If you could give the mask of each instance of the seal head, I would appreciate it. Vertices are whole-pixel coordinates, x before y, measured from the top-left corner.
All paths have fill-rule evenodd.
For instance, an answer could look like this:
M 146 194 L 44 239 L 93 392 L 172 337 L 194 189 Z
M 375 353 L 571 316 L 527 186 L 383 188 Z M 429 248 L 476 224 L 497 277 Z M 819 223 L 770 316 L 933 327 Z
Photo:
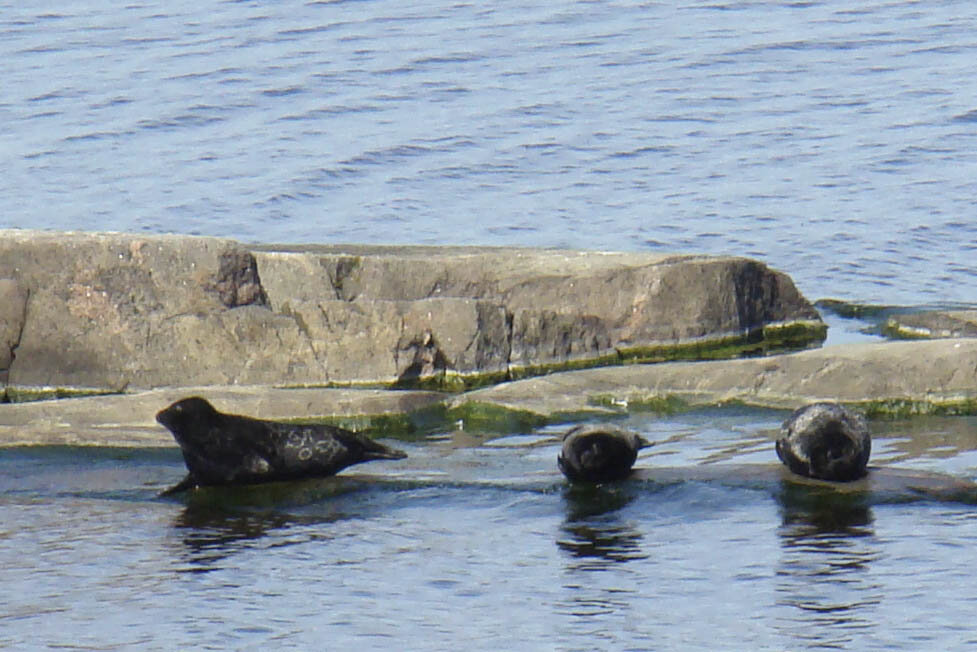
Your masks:
M 569 480 L 598 483 L 623 479 L 629 475 L 636 460 L 638 451 L 652 444 L 634 432 L 611 426 L 582 425 L 571 428 L 564 434 L 562 448 L 557 460 L 559 468 Z
M 378 443 L 367 437 L 338 427 L 319 424 L 303 425 L 261 420 L 239 415 L 221 413 L 202 397 L 189 397 L 176 402 L 158 413 L 155 419 L 172 433 L 181 449 L 189 474 L 185 480 L 166 493 L 203 485 L 246 484 L 271 481 L 330 476 L 351 465 L 373 460 L 406 458 L 406 454 Z
M 775 446 L 778 457 L 793 472 L 803 476 L 825 480 L 847 482 L 865 476 L 871 448 L 871 440 L 866 420 L 862 415 L 848 410 L 837 403 L 819 402 L 798 409 L 782 424 L 781 435 Z

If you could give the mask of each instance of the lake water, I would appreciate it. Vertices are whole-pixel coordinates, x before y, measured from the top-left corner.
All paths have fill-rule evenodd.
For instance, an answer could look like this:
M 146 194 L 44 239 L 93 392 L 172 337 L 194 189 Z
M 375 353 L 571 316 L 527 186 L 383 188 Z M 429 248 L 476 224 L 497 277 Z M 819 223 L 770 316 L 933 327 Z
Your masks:
M 977 16 L 968 0 L 862 2 L 766 1 L 440 3 L 375 1 L 117 3 L 91 0 L 53 6 L 0 1 L 0 54 L 4 80 L 0 103 L 0 227 L 194 233 L 262 242 L 460 243 L 737 254 L 756 257 L 791 274 L 808 297 L 909 304 L 976 301 L 977 172 Z
M 790 273 L 806 296 L 894 304 L 977 303 L 977 219 L 977 16 L 970 1 L 542 3 L 322 2 L 14 3 L 0 0 L 0 227 L 167 232 L 228 236 L 248 242 L 331 242 L 512 245 L 747 255 Z M 426 433 L 398 444 L 411 454 L 404 462 L 372 464 L 327 481 L 159 499 L 157 493 L 184 473 L 178 450 L 0 449 L 0 647 L 15 649 L 611 649 L 949 649 L 977 643 L 972 624 L 977 513 L 971 504 L 897 496 L 878 501 L 817 494 L 776 481 L 736 482 L 738 464 L 775 463 L 771 437 L 784 413 L 729 408 L 669 416 L 635 415 L 628 423 L 659 443 L 638 461 L 651 475 L 597 490 L 570 490 L 555 468 L 554 428 L 532 433 Z M 973 479 L 977 473 L 972 418 L 876 423 L 875 462 Z M 728 479 L 656 481 L 655 468 L 730 468 Z
M 923 500 L 909 491 L 881 498 L 819 491 L 779 481 L 771 439 L 785 412 L 725 408 L 669 416 L 633 415 L 625 423 L 659 444 L 642 452 L 637 465 L 643 475 L 616 485 L 570 488 L 555 467 L 557 426 L 533 433 L 467 433 L 437 430 L 394 443 L 411 454 L 407 460 L 359 466 L 329 480 L 239 489 L 212 489 L 166 499 L 156 493 L 183 476 L 183 463 L 176 450 L 36 448 L 0 450 L 0 647 L 12 649 L 396 649 L 417 650 L 954 649 L 977 643 L 971 616 L 977 588 L 972 580 L 977 521 L 973 495 L 966 503 Z M 977 461 L 971 442 L 977 418 L 930 418 L 874 423 L 876 463 L 972 477 Z M 655 475 L 662 467 L 723 470 L 711 481 Z M 742 465 L 769 464 L 770 475 L 753 477 Z

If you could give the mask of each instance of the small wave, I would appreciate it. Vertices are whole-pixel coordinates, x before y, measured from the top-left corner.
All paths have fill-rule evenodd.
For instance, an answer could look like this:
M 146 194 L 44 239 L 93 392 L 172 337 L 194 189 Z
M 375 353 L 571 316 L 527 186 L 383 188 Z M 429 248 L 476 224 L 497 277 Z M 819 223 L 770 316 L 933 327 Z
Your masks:
M 171 118 L 167 118 L 155 120 L 143 120 L 136 124 L 140 129 L 149 130 L 171 131 L 187 127 L 196 127 L 205 126 L 225 121 L 225 118 L 214 116 L 204 116 L 192 114 L 184 114 Z
M 380 112 L 384 110 L 382 107 L 372 104 L 360 104 L 356 105 L 347 105 L 325 106 L 310 110 L 300 114 L 288 114 L 277 119 L 280 121 L 314 121 L 320 118 L 350 114 L 350 115 Z
M 974 109 L 965 113 L 954 116 L 952 119 L 953 122 L 972 123 L 977 123 L 977 109 Z
M 65 143 L 92 141 L 117 138 L 123 135 L 123 132 L 105 131 L 89 132 L 89 133 L 67 136 L 61 140 Z
M 400 145 L 393 147 L 377 150 L 368 151 L 356 156 L 340 162 L 340 165 L 350 166 L 363 165 L 383 165 L 398 160 L 414 157 L 432 152 L 431 148 L 414 145 Z
M 270 97 L 280 97 L 294 95 L 304 93 L 305 89 L 300 86 L 291 86 L 283 88 L 261 90 L 261 94 Z
M 667 153 L 673 150 L 672 148 L 663 146 L 646 146 L 627 151 L 621 151 L 612 153 L 608 156 L 611 158 L 625 159 L 638 158 L 647 154 L 654 154 Z
M 472 53 L 460 53 L 440 56 L 432 56 L 419 58 L 412 61 L 412 66 L 419 66 L 449 64 L 466 63 L 482 60 L 485 57 Z

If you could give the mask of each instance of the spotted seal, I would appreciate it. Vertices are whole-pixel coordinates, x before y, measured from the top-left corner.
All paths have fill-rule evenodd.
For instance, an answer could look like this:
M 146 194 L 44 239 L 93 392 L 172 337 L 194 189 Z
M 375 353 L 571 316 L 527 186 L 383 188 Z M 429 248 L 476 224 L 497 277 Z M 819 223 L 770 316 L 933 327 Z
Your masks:
M 221 413 L 202 397 L 189 397 L 176 402 L 157 413 L 156 420 L 171 432 L 181 448 L 189 473 L 185 479 L 166 493 L 207 485 L 249 484 L 272 481 L 331 476 L 348 466 L 373 460 L 406 458 L 405 452 L 390 448 L 359 434 L 331 425 L 301 425 L 262 420 L 244 416 Z
M 792 472 L 808 477 L 834 481 L 852 481 L 864 476 L 870 455 L 871 441 L 866 420 L 862 415 L 848 410 L 837 403 L 819 402 L 798 409 L 783 423 L 781 430 L 782 437 L 778 439 L 775 446 L 778 457 Z
M 639 450 L 652 444 L 634 432 L 607 425 L 578 425 L 567 431 L 563 436 L 562 449 L 557 459 L 559 468 L 569 480 L 599 483 L 623 479 L 629 475 Z

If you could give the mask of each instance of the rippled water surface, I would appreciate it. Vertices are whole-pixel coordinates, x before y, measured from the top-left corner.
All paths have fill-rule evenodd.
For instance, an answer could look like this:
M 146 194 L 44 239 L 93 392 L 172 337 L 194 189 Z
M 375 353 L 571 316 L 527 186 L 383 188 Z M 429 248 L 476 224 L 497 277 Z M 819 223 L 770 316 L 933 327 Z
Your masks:
M 616 485 L 570 488 L 555 468 L 557 427 L 515 434 L 436 432 L 395 443 L 410 453 L 408 460 L 364 465 L 333 479 L 241 489 L 213 489 L 169 499 L 155 494 L 185 472 L 177 450 L 37 448 L 0 451 L 0 646 L 15 649 L 58 647 L 105 649 L 484 649 L 579 650 L 614 649 L 956 649 L 977 643 L 972 627 L 973 550 L 977 542 L 977 494 L 936 501 L 904 488 L 888 494 L 845 494 L 784 482 L 773 453 L 772 436 L 784 413 L 728 408 L 668 416 L 634 415 L 626 424 L 659 443 L 639 457 L 637 477 Z M 973 418 L 930 418 L 904 422 L 873 422 L 877 464 L 971 478 L 977 470 Z
M 970 1 L 551 3 L 314 2 L 18 3 L 0 1 L 0 227 L 169 232 L 228 236 L 251 242 L 461 243 L 742 254 L 789 272 L 806 295 L 885 303 L 976 303 L 977 19 Z M 0 449 L 0 647 L 15 649 L 560 649 L 953 649 L 973 644 L 975 501 L 923 499 L 908 491 L 873 497 L 818 492 L 739 465 L 774 464 L 771 434 L 784 414 L 726 408 L 665 417 L 633 416 L 630 424 L 660 444 L 642 454 L 638 477 L 611 488 L 570 489 L 555 468 L 555 429 L 510 435 L 446 432 L 402 442 L 409 459 L 360 467 L 335 479 L 160 499 L 157 493 L 184 473 L 177 450 Z M 877 423 L 874 462 L 969 479 L 977 474 L 972 418 Z
M 0 103 L 0 226 L 211 234 L 263 242 L 462 243 L 745 254 L 791 273 L 807 296 L 909 304 L 974 301 L 977 176 L 977 16 L 967 0 L 868 2 L 671 2 L 461 3 L 366 1 L 124 3 L 90 0 L 58 5 L 0 2 L 0 53 L 4 80 Z

